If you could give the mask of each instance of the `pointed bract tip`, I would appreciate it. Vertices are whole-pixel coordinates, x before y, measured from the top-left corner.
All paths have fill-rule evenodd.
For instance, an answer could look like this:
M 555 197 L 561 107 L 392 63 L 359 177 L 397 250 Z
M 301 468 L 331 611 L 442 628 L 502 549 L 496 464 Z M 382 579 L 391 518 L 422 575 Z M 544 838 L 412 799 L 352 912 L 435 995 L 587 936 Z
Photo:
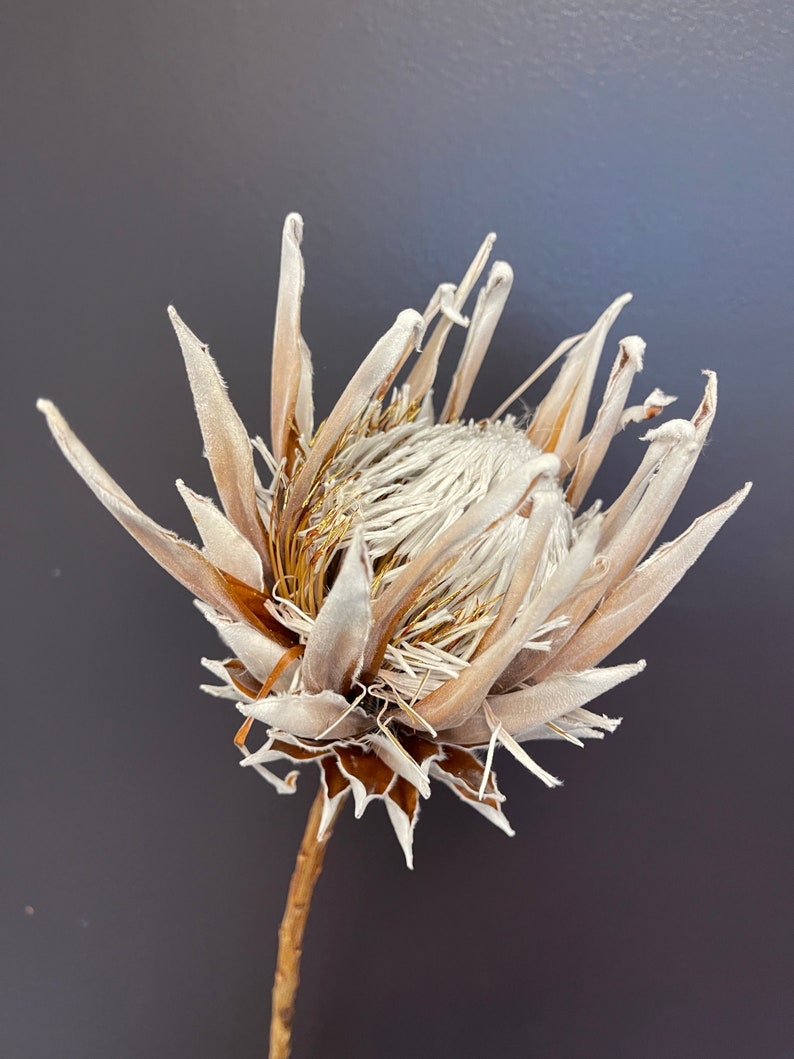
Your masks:
M 167 310 L 169 318 L 174 329 L 180 339 L 184 336 L 195 338 L 196 337 L 181 317 L 173 305 L 169 305 Z
M 737 507 L 742 503 L 752 489 L 753 485 L 753 481 L 747 481 L 744 485 L 734 496 L 732 499 L 734 499 Z
M 181 317 L 173 305 L 169 305 L 167 310 L 169 318 L 180 342 L 184 339 L 191 340 L 203 345 L 200 340 Z
M 167 310 L 168 316 L 174 330 L 181 344 L 183 337 L 195 337 L 182 319 L 173 305 L 168 305 Z
M 208 348 L 206 345 L 185 322 L 173 306 L 168 306 L 168 314 L 184 356 L 188 357 L 188 352 L 195 353 L 194 345 L 200 347 L 203 352 L 208 353 Z

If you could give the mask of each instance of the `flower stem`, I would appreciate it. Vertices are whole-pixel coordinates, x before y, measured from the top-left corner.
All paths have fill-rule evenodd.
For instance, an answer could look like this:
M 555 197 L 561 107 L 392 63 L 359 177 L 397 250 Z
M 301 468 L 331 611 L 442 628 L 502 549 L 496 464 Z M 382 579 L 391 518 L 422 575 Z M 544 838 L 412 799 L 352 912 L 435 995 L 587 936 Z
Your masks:
M 344 799 L 340 799 L 322 840 L 317 838 L 324 801 L 324 793 L 320 787 L 312 805 L 290 883 L 286 905 L 279 931 L 279 946 L 272 995 L 272 1010 L 269 1059 L 288 1059 L 291 1051 L 292 1024 L 299 977 L 303 938 L 314 889 L 322 869 L 326 845 L 331 834 L 336 817 Z

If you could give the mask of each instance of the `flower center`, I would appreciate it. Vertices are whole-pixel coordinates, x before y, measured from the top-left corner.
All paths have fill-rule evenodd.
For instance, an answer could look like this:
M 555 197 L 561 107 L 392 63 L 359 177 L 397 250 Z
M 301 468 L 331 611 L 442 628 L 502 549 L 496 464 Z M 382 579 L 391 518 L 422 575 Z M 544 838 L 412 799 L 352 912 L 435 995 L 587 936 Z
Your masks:
M 400 566 L 417 556 L 493 487 L 540 453 L 510 419 L 495 423 L 406 424 L 386 432 L 358 436 L 340 450 L 329 468 L 329 478 L 340 480 L 340 489 L 328 491 L 325 502 L 312 521 L 319 524 L 334 507 L 364 527 L 365 538 L 375 572 L 376 589 L 392 580 Z M 516 514 L 492 531 L 481 556 L 477 545 L 442 584 L 470 581 L 475 569 L 482 583 L 506 588 L 512 576 L 518 546 L 523 539 L 527 522 Z M 560 492 L 560 545 L 567 551 L 570 533 L 570 514 Z M 555 565 L 559 558 L 550 556 Z
M 373 568 L 373 597 L 395 578 L 402 567 L 430 547 L 437 538 L 502 480 L 540 454 L 510 417 L 496 423 L 401 421 L 387 429 L 374 429 L 363 420 L 329 461 L 323 475 L 323 492 L 318 495 L 300 532 L 301 570 L 317 572 L 309 593 L 303 591 L 306 578 L 298 578 L 301 599 L 289 594 L 307 617 L 314 618 L 332 579 L 336 557 L 350 540 L 354 526 L 362 525 Z M 402 626 L 393 636 L 380 673 L 404 696 L 415 693 L 421 681 L 425 694 L 465 666 L 496 615 L 512 578 L 528 521 L 516 514 L 499 523 L 458 558 L 406 615 Z M 530 588 L 529 599 L 538 591 L 567 552 L 571 541 L 572 514 L 557 483 L 543 480 L 536 488 L 552 490 L 559 498 L 558 512 Z

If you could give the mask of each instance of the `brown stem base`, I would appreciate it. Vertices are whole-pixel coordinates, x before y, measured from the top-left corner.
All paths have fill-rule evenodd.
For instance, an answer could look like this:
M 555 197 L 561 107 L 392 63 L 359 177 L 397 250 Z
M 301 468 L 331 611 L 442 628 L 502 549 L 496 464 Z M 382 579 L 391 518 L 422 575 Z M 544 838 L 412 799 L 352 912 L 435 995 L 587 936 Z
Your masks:
M 291 1051 L 292 1025 L 299 977 L 303 938 L 314 888 L 321 873 L 326 846 L 341 804 L 340 803 L 322 841 L 317 838 L 324 800 L 323 791 L 320 787 L 311 808 L 289 887 L 286 905 L 279 932 L 279 945 L 272 997 L 272 1010 L 269 1059 L 288 1059 Z

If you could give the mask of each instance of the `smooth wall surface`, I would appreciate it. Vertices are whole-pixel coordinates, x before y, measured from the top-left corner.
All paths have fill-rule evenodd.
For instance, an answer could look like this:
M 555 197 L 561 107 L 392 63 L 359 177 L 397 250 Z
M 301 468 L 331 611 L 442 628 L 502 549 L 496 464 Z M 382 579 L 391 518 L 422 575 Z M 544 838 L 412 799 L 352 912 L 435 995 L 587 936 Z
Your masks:
M 516 836 L 512 841 L 439 790 L 425 806 L 416 837 L 416 871 L 409 873 L 379 805 L 358 822 L 347 811 L 331 844 L 307 937 L 294 1055 L 335 1059 L 781 1057 L 792 1052 L 788 1032 L 791 738 L 792 22 L 785 3 L 468 2 L 240 2 L 30 3 L 5 6 L 2 18 L 2 190 L 4 631 L 2 1044 L 6 1059 L 263 1056 L 278 922 L 315 778 L 308 770 L 291 800 L 236 766 L 234 709 L 199 693 L 200 657 L 224 652 L 187 597 L 111 520 L 58 454 L 33 403 L 51 396 L 86 442 L 145 510 L 186 536 L 192 529 L 172 481 L 211 489 L 180 356 L 163 309 L 172 301 L 216 355 L 250 431 L 268 432 L 268 361 L 283 214 L 304 213 L 307 275 L 303 330 L 315 356 L 318 405 L 326 412 L 355 365 L 405 305 L 422 307 L 439 280 L 456 281 L 488 229 L 516 273 L 514 290 L 469 410 L 486 415 L 564 335 L 583 330 L 618 292 L 635 291 L 609 345 L 599 390 L 619 336 L 639 332 L 649 344 L 637 400 L 657 385 L 681 397 L 674 414 L 689 415 L 700 397 L 703 367 L 720 372 L 720 406 L 712 439 L 662 539 L 754 478 L 752 496 L 665 605 L 612 659 L 648 658 L 647 671 L 597 704 L 626 721 L 615 735 L 583 749 L 542 743 L 536 756 L 566 784 L 551 793 L 509 759 L 496 760 Z M 613 498 L 644 452 L 636 430 L 622 436 L 596 486 Z

